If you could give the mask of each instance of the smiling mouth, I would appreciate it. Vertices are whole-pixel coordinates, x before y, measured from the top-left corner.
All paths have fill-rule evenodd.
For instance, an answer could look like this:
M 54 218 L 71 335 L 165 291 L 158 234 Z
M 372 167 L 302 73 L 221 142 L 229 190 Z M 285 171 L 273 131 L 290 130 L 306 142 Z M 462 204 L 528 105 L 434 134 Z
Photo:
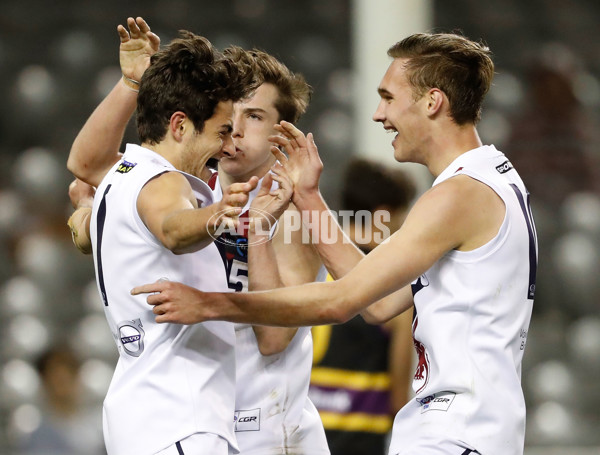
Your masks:
M 394 128 L 386 128 L 386 133 L 393 134 L 395 134 L 393 139 L 392 142 L 396 141 L 397 140 L 399 136 L 399 132 Z

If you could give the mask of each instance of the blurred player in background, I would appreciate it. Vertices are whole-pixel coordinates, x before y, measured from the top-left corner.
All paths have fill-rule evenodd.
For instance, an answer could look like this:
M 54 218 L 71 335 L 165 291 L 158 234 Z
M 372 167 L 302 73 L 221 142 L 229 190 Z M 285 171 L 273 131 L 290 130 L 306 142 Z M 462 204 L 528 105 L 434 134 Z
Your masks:
M 535 292 L 537 265 L 537 239 L 525 185 L 507 157 L 493 146 L 483 145 L 476 130 L 484 98 L 495 74 L 488 47 L 456 34 L 414 34 L 393 45 L 387 52 L 393 59 L 378 88 L 381 99 L 373 118 L 394 134 L 392 144 L 396 161 L 424 164 L 435 179 L 432 187 L 416 201 L 399 230 L 366 256 L 348 241 L 318 242 L 320 256 L 336 281 L 246 294 L 206 293 L 177 282 L 147 283 L 131 290 L 134 294 L 148 293 L 147 302 L 153 306 L 157 322 L 196 323 L 207 319 L 294 326 L 344 322 L 360 312 L 371 322 L 384 322 L 414 306 L 413 333 L 418 358 L 413 384 L 416 396 L 396 414 L 389 453 L 393 455 L 500 453 L 508 455 L 521 455 L 524 449 L 525 403 L 520 381 L 522 364 Z M 329 211 L 317 187 L 322 166 L 312 135 L 306 136 L 292 125 L 283 121 L 278 130 L 286 137 L 272 136 L 273 142 L 287 150 L 289 160 L 280 152 L 279 157 L 294 185 L 293 202 L 303 214 L 327 218 Z M 325 235 L 340 229 L 330 214 L 329 222 L 318 225 Z
M 252 455 L 282 454 L 290 451 L 320 455 L 329 453 L 322 425 L 317 410 L 307 397 L 312 357 L 312 340 L 309 328 L 279 328 L 244 325 L 236 325 L 236 348 L 237 380 L 235 426 L 238 443 L 243 454 Z M 275 58 L 262 51 L 245 51 L 234 46 L 224 50 L 229 59 L 253 67 L 255 84 L 259 86 L 251 96 L 234 104 L 232 139 L 235 147 L 224 148 L 218 164 L 218 170 L 209 180 L 216 201 L 223 197 L 223 189 L 234 183 L 247 181 L 253 176 L 264 178 L 259 185 L 266 190 L 254 190 L 240 216 L 240 220 L 248 220 L 252 213 L 269 213 L 271 221 L 279 216 L 269 191 L 274 177 L 269 171 L 275 163 L 268 137 L 277 133 L 273 126 L 281 120 L 296 122 L 307 108 L 312 90 L 301 76 L 293 73 Z M 302 230 L 294 231 L 290 242 L 284 242 L 285 224 L 295 215 L 293 206 L 281 219 L 275 235 L 271 241 L 269 229 L 256 230 L 254 224 L 248 222 L 247 229 L 240 232 L 223 232 L 216 242 L 224 264 L 229 289 L 235 291 L 259 290 L 314 281 L 322 265 L 310 242 L 302 244 Z M 84 172 L 103 174 L 104 166 L 99 163 L 114 160 L 128 120 L 135 108 L 135 92 L 124 90 L 121 81 L 101 104 L 79 135 L 71 152 L 72 159 L 84 167 Z M 140 77 L 148 64 L 147 55 L 155 52 L 148 27 L 141 19 L 129 18 L 128 25 L 131 35 L 121 28 L 121 66 L 124 74 L 130 78 Z
M 85 402 L 85 393 L 81 379 L 81 360 L 67 344 L 56 343 L 42 353 L 37 360 L 35 365 L 41 379 L 43 402 L 41 408 L 41 420 L 38 427 L 30 434 L 18 442 L 19 454 L 26 455 L 80 455 L 84 453 L 91 455 L 100 455 L 105 453 L 102 437 L 100 416 L 90 411 Z
M 412 372 L 413 343 L 411 328 L 412 309 L 380 326 L 366 323 L 360 315 L 343 324 L 313 327 L 314 352 L 309 395 L 319 410 L 332 454 L 337 455 L 385 454 L 387 450 L 394 414 L 408 402 Z M 347 229 L 350 238 L 366 254 L 377 246 L 377 234 L 384 225 L 390 234 L 399 229 L 416 194 L 416 187 L 410 176 L 401 170 L 395 170 L 369 160 L 356 158 L 348 163 L 342 184 L 341 210 L 350 213 Z

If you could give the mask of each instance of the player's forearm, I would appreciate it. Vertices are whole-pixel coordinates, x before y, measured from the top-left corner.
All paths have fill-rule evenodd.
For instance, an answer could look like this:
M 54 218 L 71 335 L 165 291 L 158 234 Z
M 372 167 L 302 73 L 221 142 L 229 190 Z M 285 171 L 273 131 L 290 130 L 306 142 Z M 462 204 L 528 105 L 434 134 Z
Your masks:
M 214 241 L 215 231 L 216 226 L 214 224 L 217 205 L 215 204 L 202 208 L 181 210 L 165 218 L 162 225 L 162 231 L 160 239 L 164 246 L 176 254 L 182 254 L 197 251 L 205 247 Z
M 270 241 L 268 233 L 257 233 L 251 227 L 248 238 L 248 256 L 249 290 L 253 291 L 268 290 L 283 287 L 283 283 L 280 274 L 272 242 Z M 273 355 L 281 352 L 286 349 L 297 331 L 297 328 L 277 327 L 270 327 L 258 325 L 254 325 L 253 328 L 258 344 L 259 350 L 262 355 Z
M 338 222 L 329 209 L 321 194 L 317 192 L 313 192 L 298 199 L 296 204 L 301 213 L 304 224 L 308 227 L 315 246 L 325 266 L 334 279 L 338 279 L 346 274 L 360 262 L 364 255 L 343 231 Z
M 345 322 L 358 313 L 359 308 L 356 304 L 350 304 L 335 283 L 312 283 L 302 286 L 282 288 L 269 291 L 264 291 L 244 293 L 204 294 L 194 305 L 203 307 L 204 319 L 221 320 L 243 323 L 257 324 L 280 327 L 294 327 L 341 323 Z
M 413 306 L 412 291 L 410 285 L 408 285 L 401 289 L 388 295 L 365 308 L 360 314 L 365 321 L 370 324 L 377 325 L 385 323 L 409 309 Z
M 296 201 L 297 206 L 302 213 L 306 224 L 311 227 L 311 233 L 314 237 L 315 226 L 319 226 L 317 232 L 320 237 L 316 245 L 317 250 L 325 266 L 334 279 L 339 279 L 351 271 L 365 257 L 364 253 L 357 248 L 345 234 L 329 210 L 324 200 L 319 192 L 314 192 L 303 196 Z M 364 320 L 368 323 L 377 325 L 386 322 L 412 306 L 412 296 L 409 286 L 389 295 L 362 309 L 360 313 Z
M 280 274 L 278 265 L 272 243 L 267 232 L 263 232 L 257 233 L 251 228 L 248 235 L 248 261 L 249 291 L 255 291 L 266 290 L 278 288 L 284 286 Z
M 136 107 L 137 93 L 129 88 L 120 80 L 105 99 L 101 102 L 88 119 L 73 142 L 67 162 L 67 167 L 76 177 L 96 187 L 110 168 L 120 157 L 119 150 L 127 125 Z

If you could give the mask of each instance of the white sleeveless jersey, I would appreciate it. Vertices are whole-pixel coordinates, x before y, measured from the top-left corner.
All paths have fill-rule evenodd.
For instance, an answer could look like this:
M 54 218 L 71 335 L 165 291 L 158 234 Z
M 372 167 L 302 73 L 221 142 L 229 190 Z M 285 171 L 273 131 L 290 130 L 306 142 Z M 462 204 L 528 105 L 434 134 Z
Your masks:
M 236 416 L 235 431 L 241 455 L 279 455 L 288 454 L 311 455 L 329 455 L 329 451 L 322 423 L 317 410 L 308 397 L 312 359 L 312 338 L 310 327 L 300 327 L 291 342 L 283 352 L 266 357 L 260 353 L 257 340 L 251 325 L 245 324 L 235 324 L 237 377 L 236 394 Z M 225 249 L 219 239 L 215 242 L 221 250 L 225 263 L 231 290 L 246 292 L 248 288 L 248 271 L 247 256 L 243 250 Z M 214 195 L 216 201 L 223 197 L 218 176 L 214 182 Z M 247 211 L 261 184 L 262 178 L 256 189 L 251 192 L 249 200 L 243 212 Z M 326 274 L 321 273 L 318 279 L 325 281 Z M 273 188 L 278 184 L 273 181 Z
M 525 405 L 520 381 L 522 360 L 532 310 L 537 264 L 537 241 L 527 193 L 522 181 L 506 157 L 492 146 L 483 146 L 460 156 L 437 177 L 434 186 L 456 175 L 467 175 L 488 185 L 502 198 L 506 207 L 505 217 L 497 235 L 485 245 L 468 252 L 450 251 L 412 285 L 415 308 L 413 334 L 418 356 L 418 365 L 413 384 L 417 396 L 396 415 L 389 454 L 402 454 L 432 437 L 465 443 L 484 455 L 516 455 L 524 453 Z
M 98 287 L 105 306 L 105 314 L 119 350 L 119 360 L 104 403 L 104 431 L 108 455 L 153 454 L 196 432 L 215 433 L 236 447 L 233 429 L 235 376 L 235 336 L 232 323 L 208 322 L 189 326 L 177 324 L 158 324 L 145 295 L 131 296 L 130 291 L 134 286 L 154 282 L 162 278 L 184 283 L 205 291 L 227 291 L 223 265 L 214 243 L 195 253 L 176 255 L 164 247 L 148 230 L 138 215 L 136 202 L 141 189 L 149 180 L 162 173 L 175 170 L 171 164 L 158 154 L 136 145 L 128 144 L 123 159 L 112 168 L 97 189 L 90 228 Z M 211 189 L 198 178 L 183 173 L 190 182 L 201 207 L 213 202 Z

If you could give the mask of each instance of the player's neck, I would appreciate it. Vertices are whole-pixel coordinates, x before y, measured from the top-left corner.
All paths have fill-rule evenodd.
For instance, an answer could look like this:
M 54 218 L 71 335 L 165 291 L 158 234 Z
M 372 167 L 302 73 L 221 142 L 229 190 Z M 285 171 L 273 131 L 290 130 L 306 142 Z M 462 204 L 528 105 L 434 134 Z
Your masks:
M 141 144 L 141 146 L 152 151 L 161 156 L 169 162 L 174 167 L 179 170 L 183 170 L 182 165 L 181 155 L 178 148 L 173 146 L 165 140 L 158 143 L 152 144 L 145 142 Z
M 482 146 L 482 142 L 475 127 L 472 124 L 467 126 L 455 127 L 453 134 L 442 135 L 438 136 L 439 140 L 429 149 L 432 153 L 426 164 L 432 175 L 436 178 L 442 172 L 459 156 L 469 151 Z
M 160 143 L 152 144 L 145 142 L 140 145 L 144 148 L 152 151 L 161 156 L 171 163 L 176 169 L 178 165 L 178 160 L 175 159 L 176 155 L 173 153 L 169 153 L 171 149 L 165 147 Z
M 213 173 L 209 168 L 209 167 L 205 165 L 202 169 L 201 168 L 200 174 L 198 177 L 205 182 L 207 182 L 208 183 L 213 174 Z

